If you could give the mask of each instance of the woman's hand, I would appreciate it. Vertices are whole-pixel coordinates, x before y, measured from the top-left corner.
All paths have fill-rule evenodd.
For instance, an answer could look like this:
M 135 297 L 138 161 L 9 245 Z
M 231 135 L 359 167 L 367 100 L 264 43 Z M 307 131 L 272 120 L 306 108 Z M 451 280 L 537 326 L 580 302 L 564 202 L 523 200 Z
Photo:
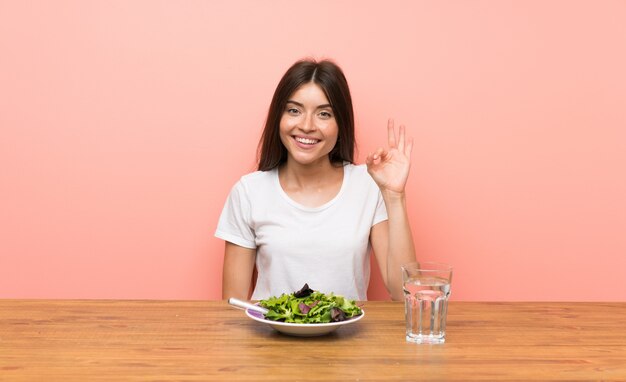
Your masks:
M 408 177 L 410 166 L 410 157 L 414 141 L 410 140 L 406 144 L 405 133 L 405 127 L 400 124 L 399 131 L 399 136 L 396 137 L 393 118 L 388 120 L 388 149 L 383 148 L 379 148 L 374 152 L 369 154 L 366 159 L 366 163 L 368 172 L 377 184 L 382 192 L 388 192 L 400 194 L 404 192 L 405 187 Z

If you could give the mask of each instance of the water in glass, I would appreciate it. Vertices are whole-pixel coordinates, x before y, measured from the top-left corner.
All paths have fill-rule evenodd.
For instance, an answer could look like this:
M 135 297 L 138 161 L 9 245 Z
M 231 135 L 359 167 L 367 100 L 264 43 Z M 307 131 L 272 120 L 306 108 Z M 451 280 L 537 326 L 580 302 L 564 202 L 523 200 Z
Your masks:
M 404 281 L 403 289 L 405 297 L 406 331 L 406 338 L 408 342 L 423 343 L 443 343 L 445 339 L 446 320 L 448 300 L 450 293 L 450 278 L 428 276 L 411 277 Z

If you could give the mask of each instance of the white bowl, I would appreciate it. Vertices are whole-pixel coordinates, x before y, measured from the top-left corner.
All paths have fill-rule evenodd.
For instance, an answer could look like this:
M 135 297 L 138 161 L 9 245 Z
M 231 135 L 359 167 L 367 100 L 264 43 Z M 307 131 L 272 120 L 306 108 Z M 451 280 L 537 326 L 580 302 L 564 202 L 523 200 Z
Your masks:
M 348 325 L 356 322 L 362 319 L 365 314 L 364 310 L 362 308 L 362 314 L 348 319 L 344 321 L 327 323 L 287 323 L 278 321 L 268 320 L 264 318 L 263 314 L 246 308 L 245 312 L 248 317 L 254 320 L 270 326 L 274 329 L 282 333 L 293 336 L 306 337 L 321 336 L 332 332 L 344 325 Z

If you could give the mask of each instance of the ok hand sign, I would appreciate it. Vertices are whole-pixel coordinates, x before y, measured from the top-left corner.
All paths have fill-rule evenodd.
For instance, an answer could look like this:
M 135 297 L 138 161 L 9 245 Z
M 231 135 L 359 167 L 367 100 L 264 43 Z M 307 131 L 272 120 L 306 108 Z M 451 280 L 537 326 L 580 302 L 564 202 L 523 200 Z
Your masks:
M 382 192 L 389 191 L 395 193 L 403 193 L 408 177 L 410 166 L 410 158 L 413 145 L 412 139 L 406 142 L 405 133 L 405 127 L 400 124 L 399 131 L 399 135 L 397 138 L 393 119 L 389 119 L 388 124 L 388 149 L 381 147 L 367 156 L 366 161 L 368 172 L 377 184 Z

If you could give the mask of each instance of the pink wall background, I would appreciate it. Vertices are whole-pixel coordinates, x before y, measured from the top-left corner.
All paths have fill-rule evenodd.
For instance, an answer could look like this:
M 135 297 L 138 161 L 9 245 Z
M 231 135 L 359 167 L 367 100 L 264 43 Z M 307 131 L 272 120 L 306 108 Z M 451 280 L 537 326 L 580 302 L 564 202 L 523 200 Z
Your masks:
M 461 300 L 626 300 L 623 276 L 626 263 L 626 5 L 624 1 L 368 1 L 53 1 L 0 1 L 0 298 L 102 298 L 219 299 L 223 243 L 212 236 L 225 198 L 237 177 L 254 169 L 256 145 L 274 87 L 287 66 L 302 56 L 333 57 L 345 70 L 354 95 L 360 159 L 384 141 L 388 116 L 406 124 L 416 143 L 408 193 L 410 215 L 419 257 L 451 263 L 455 268 L 453 298 Z M 385 298 L 379 275 L 374 274 L 369 297 Z

